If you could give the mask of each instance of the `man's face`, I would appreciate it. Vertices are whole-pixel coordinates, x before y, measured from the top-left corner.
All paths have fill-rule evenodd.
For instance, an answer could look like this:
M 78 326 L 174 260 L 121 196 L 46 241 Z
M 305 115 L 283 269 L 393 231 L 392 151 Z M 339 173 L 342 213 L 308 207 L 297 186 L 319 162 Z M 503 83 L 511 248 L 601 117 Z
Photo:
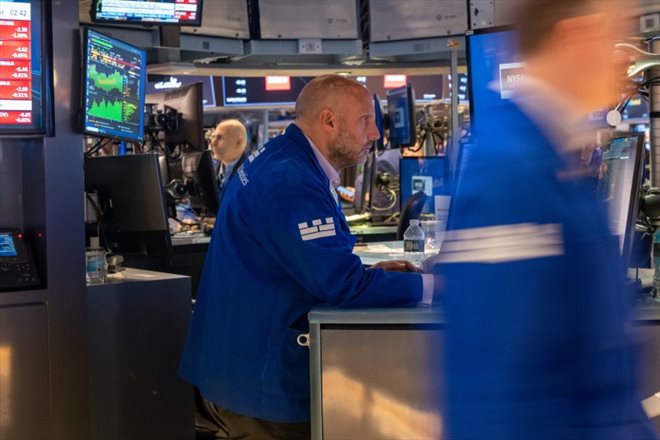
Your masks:
M 373 103 L 368 93 L 355 94 L 347 91 L 346 96 L 342 97 L 338 111 L 338 133 L 335 140 L 332 144 L 329 160 L 339 169 L 359 164 L 365 161 L 372 143 L 380 137 L 375 122 Z
M 230 131 L 224 126 L 218 125 L 211 136 L 211 146 L 213 157 L 217 160 L 225 162 L 231 161 L 232 152 L 236 147 L 236 140 L 232 138 Z

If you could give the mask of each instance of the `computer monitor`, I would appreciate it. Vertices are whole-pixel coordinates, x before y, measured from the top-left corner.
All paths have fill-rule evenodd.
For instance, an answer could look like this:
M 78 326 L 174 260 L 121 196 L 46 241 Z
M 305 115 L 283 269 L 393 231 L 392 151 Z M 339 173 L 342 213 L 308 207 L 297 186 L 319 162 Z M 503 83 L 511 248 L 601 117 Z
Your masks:
M 644 160 L 644 134 L 632 134 L 615 138 L 610 141 L 607 151 L 603 152 L 599 176 L 597 183 L 597 192 L 609 205 L 609 220 L 611 232 L 618 237 L 622 256 L 626 262 L 629 260 L 631 251 L 635 225 L 637 219 L 643 172 Z
M 96 192 L 101 213 L 99 217 L 102 243 L 112 252 L 123 254 L 161 255 L 170 253 L 171 242 L 166 211 L 165 200 L 161 183 L 160 168 L 157 154 L 142 154 L 140 155 L 91 157 L 85 159 L 85 190 L 87 194 Z
M 171 114 L 171 110 L 175 110 L 180 116 L 174 125 L 167 127 L 162 140 L 167 144 L 186 144 L 192 151 L 206 151 L 206 145 L 203 132 L 203 107 L 202 82 L 198 82 L 170 91 L 146 95 L 146 106 L 151 106 L 154 111 L 160 111 L 162 115 Z M 164 128 L 156 118 L 150 118 L 147 124 L 148 129 L 159 128 Z
M 515 83 L 524 76 L 525 67 L 517 48 L 517 40 L 515 31 L 510 28 L 499 27 L 472 31 L 467 37 L 467 53 L 468 85 L 471 122 L 476 125 L 481 117 L 486 117 L 493 107 L 497 105 L 501 100 L 510 99 Z
M 414 111 L 415 98 L 413 89 L 411 85 L 404 86 L 387 91 L 387 104 L 390 135 L 390 144 L 391 148 L 397 148 L 414 146 L 416 141 L 416 127 Z
M 144 108 L 146 68 L 146 55 L 143 50 L 85 27 L 83 35 L 84 42 L 83 69 L 83 131 L 88 134 L 101 137 L 114 138 L 134 142 L 142 142 L 144 131 Z
M 52 127 L 52 85 L 50 47 L 50 34 L 46 32 L 50 18 L 49 0 L 33 0 L 32 1 L 14 2 L 0 1 L 0 40 L 2 45 L 0 49 L 0 137 L 38 135 L 50 134 Z
M 93 21 L 103 23 L 114 23 L 160 25 L 202 26 L 202 0 L 160 0 L 156 1 L 148 0 L 92 0 L 90 15 Z
M 402 157 L 400 160 L 400 207 L 405 206 L 407 201 L 411 196 L 420 191 L 426 194 L 427 198 L 422 213 L 426 213 L 435 214 L 435 196 L 450 195 L 449 172 L 448 161 L 445 156 L 432 156 L 428 157 Z
M 181 168 L 183 180 L 186 186 L 191 207 L 198 212 L 205 212 L 214 217 L 219 208 L 219 192 L 217 179 L 214 170 L 212 157 L 210 149 L 200 152 L 183 153 L 181 160 Z

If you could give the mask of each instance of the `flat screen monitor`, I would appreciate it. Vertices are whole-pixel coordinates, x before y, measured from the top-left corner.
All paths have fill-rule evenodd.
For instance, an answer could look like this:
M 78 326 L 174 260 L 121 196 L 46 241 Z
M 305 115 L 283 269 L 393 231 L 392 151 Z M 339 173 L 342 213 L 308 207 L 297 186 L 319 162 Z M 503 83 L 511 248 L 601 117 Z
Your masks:
M 171 245 L 164 194 L 162 188 L 158 155 L 154 154 L 93 157 L 85 158 L 85 191 L 89 193 L 96 192 L 99 200 L 100 216 L 101 240 L 110 251 L 121 254 L 163 255 L 169 253 Z
M 0 0 L 0 136 L 47 135 L 51 128 L 50 115 L 52 115 L 52 86 L 48 48 L 46 41 L 48 30 L 44 19 L 49 2 L 38 0 Z
M 201 26 L 202 20 L 202 0 L 92 0 L 90 15 L 94 22 L 107 23 L 120 23 L 133 24 L 162 25 Z
M 210 150 L 206 150 L 202 152 L 183 153 L 181 160 L 181 167 L 183 178 L 188 191 L 188 197 L 192 207 L 198 212 L 205 212 L 214 217 L 219 208 L 219 191 L 217 179 L 214 170 L 212 155 Z
M 467 36 L 467 43 L 468 92 L 471 116 L 471 120 L 475 125 L 483 115 L 487 116 L 491 109 L 501 101 L 511 98 L 514 85 L 524 75 L 525 66 L 517 49 L 516 35 L 514 31 L 509 28 L 493 28 L 484 30 L 478 30 Z
M 448 162 L 445 156 L 431 156 L 429 157 L 402 157 L 400 160 L 399 176 L 400 180 L 400 206 L 404 206 L 410 197 L 414 194 L 420 191 L 424 192 L 427 196 L 427 200 L 421 213 L 428 213 L 435 214 L 435 197 L 449 195 L 451 189 L 449 183 L 449 171 Z
M 637 219 L 644 164 L 644 134 L 635 134 L 615 138 L 610 141 L 607 150 L 603 152 L 598 175 L 597 192 L 608 203 L 610 228 L 613 234 L 618 237 L 620 249 L 625 262 L 629 261 L 635 225 Z
M 196 82 L 202 82 L 202 104 L 204 108 L 209 107 L 216 107 L 216 101 L 215 88 L 213 76 L 196 76 L 188 75 L 184 76 L 166 75 L 147 75 L 146 93 L 151 94 L 174 90 Z
M 397 148 L 414 146 L 416 141 L 416 127 L 414 109 L 415 98 L 413 89 L 410 85 L 387 91 L 387 106 L 390 134 L 390 144 L 391 148 Z
M 142 142 L 144 133 L 144 111 L 146 64 L 146 56 L 143 50 L 85 27 L 84 34 L 83 77 L 83 131 L 88 134 L 101 137 L 115 138 L 132 142 Z
M 156 94 L 150 94 L 146 96 L 146 104 L 152 104 L 158 110 L 165 114 L 174 109 L 180 114 L 180 119 L 176 128 L 170 127 L 164 131 L 164 142 L 170 144 L 185 144 L 191 149 L 197 151 L 202 151 L 206 150 L 206 145 L 203 132 L 203 124 L 204 122 L 202 101 L 203 103 L 202 83 L 196 82 L 176 89 Z M 149 128 L 154 128 L 154 120 L 147 124 Z

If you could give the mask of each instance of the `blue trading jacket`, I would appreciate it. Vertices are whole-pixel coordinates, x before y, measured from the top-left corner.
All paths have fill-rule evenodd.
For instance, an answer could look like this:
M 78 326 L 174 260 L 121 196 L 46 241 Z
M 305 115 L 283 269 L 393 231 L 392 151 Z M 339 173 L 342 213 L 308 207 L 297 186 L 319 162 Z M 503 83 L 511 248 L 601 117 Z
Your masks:
M 381 269 L 365 270 L 358 257 L 352 254 L 354 240 L 340 208 L 335 199 L 329 182 L 304 135 L 296 125 L 290 125 L 284 134 L 271 141 L 247 158 L 226 186 L 206 259 L 180 370 L 182 376 L 200 388 L 203 395 L 224 408 L 243 415 L 279 422 L 302 422 L 310 419 L 309 370 L 309 349 L 297 345 L 295 337 L 308 330 L 307 314 L 314 305 L 325 303 L 345 307 L 393 306 L 418 303 L 422 295 L 422 278 L 417 274 L 385 272 Z
M 572 174 L 571 160 L 558 154 L 545 134 L 513 102 L 504 102 L 487 114 L 487 119 L 475 128 L 476 138 L 454 196 L 451 222 L 436 269 L 445 276 L 448 325 L 446 344 L 447 422 L 448 439 L 655 439 L 635 392 L 631 346 L 624 326 L 630 297 L 624 285 L 624 270 L 615 238 L 608 232 L 606 207 L 593 197 L 593 192 Z

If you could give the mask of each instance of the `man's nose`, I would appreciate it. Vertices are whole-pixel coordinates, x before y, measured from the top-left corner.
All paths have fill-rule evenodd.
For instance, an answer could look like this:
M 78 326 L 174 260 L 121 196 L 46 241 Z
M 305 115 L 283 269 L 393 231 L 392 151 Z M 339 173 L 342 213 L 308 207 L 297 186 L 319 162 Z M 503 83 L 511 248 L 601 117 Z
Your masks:
M 370 128 L 369 135 L 369 140 L 374 141 L 378 140 L 380 138 L 380 134 L 378 129 L 375 123 L 376 122 L 372 120 L 372 121 L 369 128 Z

